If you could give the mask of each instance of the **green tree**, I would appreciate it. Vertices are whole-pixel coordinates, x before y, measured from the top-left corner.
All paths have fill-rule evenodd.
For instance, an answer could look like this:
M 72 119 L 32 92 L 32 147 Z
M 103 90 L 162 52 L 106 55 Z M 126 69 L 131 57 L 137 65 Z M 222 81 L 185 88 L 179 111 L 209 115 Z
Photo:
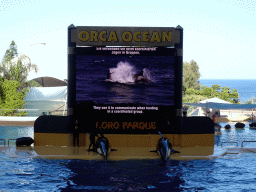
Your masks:
M 38 72 L 38 67 L 36 64 L 32 63 L 30 57 L 24 54 L 18 56 L 17 46 L 13 40 L 10 45 L 9 49 L 7 49 L 2 61 L 0 69 L 0 71 L 2 74 L 2 78 L 5 79 L 11 80 L 15 80 L 21 83 L 21 86 L 30 86 L 30 84 L 26 83 L 29 72 L 32 71 Z
M 208 98 L 216 97 L 218 93 L 217 92 L 213 87 L 203 87 L 205 88 L 201 89 L 200 93 Z
M 202 95 L 197 95 L 191 94 L 193 95 L 187 95 L 183 96 L 182 101 L 184 103 L 197 103 L 203 100 L 207 99 L 207 97 Z
M 0 81 L 0 108 L 4 110 L 2 110 L 1 115 L 6 115 L 10 116 L 19 115 L 26 115 L 26 112 L 18 112 L 18 109 L 23 109 L 25 104 L 24 99 L 28 90 L 22 87 L 30 85 L 27 83 L 27 79 L 29 72 L 33 70 L 36 72 L 38 71 L 38 67 L 32 63 L 29 57 L 25 55 L 18 56 L 17 46 L 13 40 L 10 45 L 9 49 L 7 49 L 1 63 L 0 68 L 0 74 L 1 72 Z
M 3 58 L 2 61 L 0 68 L 0 73 L 2 73 L 3 78 L 7 78 L 8 71 L 10 63 L 11 60 L 15 58 L 18 54 L 17 49 L 17 47 L 14 41 L 12 41 L 9 47 L 9 49 L 7 49 Z
M 37 65 L 32 63 L 30 58 L 24 54 L 20 56 L 15 60 L 17 61 L 11 61 L 10 66 L 9 73 L 8 71 L 8 76 L 10 80 L 15 80 L 21 83 L 22 87 L 27 81 L 27 78 L 29 74 L 30 71 L 35 71 L 37 74 L 38 70 L 38 66 Z
M 231 93 L 230 94 L 230 98 L 232 99 L 232 103 L 240 103 L 240 101 L 238 101 L 239 95 L 236 89 L 233 89 Z
M 223 100 L 233 103 L 240 103 L 239 99 L 239 95 L 236 89 L 232 89 L 232 93 L 229 87 L 222 87 L 222 89 L 220 85 L 212 85 L 212 87 L 209 87 L 200 85 L 199 81 L 200 75 L 199 68 L 197 64 L 194 60 L 191 60 L 190 63 L 186 62 L 183 63 L 183 102 L 188 103 L 195 103 L 205 99 L 216 97 L 217 97 Z
M 185 93 L 188 88 L 192 88 L 198 90 L 200 89 L 199 79 L 200 77 L 199 67 L 195 61 L 193 60 L 191 60 L 190 63 L 186 62 L 183 63 L 183 86 L 185 90 Z
M 33 80 L 31 80 L 26 83 L 29 84 L 27 85 L 25 84 L 25 87 L 29 87 L 30 86 L 30 87 L 42 87 L 42 85 L 39 83 Z M 28 86 L 28 85 L 30 85 Z
M 10 61 L 18 55 L 17 47 L 14 41 L 12 41 L 9 47 L 10 48 L 6 50 L 4 57 L 2 61 L 2 63 L 5 63 Z
M 226 101 L 231 102 L 231 100 L 229 98 L 229 91 L 225 90 L 219 93 L 218 98 L 219 98 Z
M 221 86 L 219 85 L 212 85 L 212 88 L 217 91 L 221 89 Z
M 231 92 L 230 88 L 228 87 L 222 87 L 221 90 L 222 92 L 226 91 Z
M 187 90 L 186 88 L 186 94 L 191 95 L 195 94 L 195 92 L 196 90 L 192 88 L 188 88 Z
M 19 90 L 20 84 L 18 81 L 13 80 L 9 80 L 5 79 L 5 80 L 1 82 L 1 104 L 0 106 L 2 110 L 1 115 L 6 116 L 17 116 L 26 115 L 26 112 L 18 112 L 17 108 L 18 109 L 23 109 L 25 104 L 25 103 L 24 99 L 28 90 L 29 89 L 23 89 Z
M 239 104 L 240 102 L 238 98 L 239 98 L 239 95 L 236 89 L 234 89 L 231 91 L 229 87 L 222 87 L 221 90 L 217 96 L 219 98 L 224 100 L 235 104 L 235 103 Z
M 255 104 L 256 102 L 256 101 L 255 97 L 251 97 L 249 100 L 245 101 L 245 104 Z

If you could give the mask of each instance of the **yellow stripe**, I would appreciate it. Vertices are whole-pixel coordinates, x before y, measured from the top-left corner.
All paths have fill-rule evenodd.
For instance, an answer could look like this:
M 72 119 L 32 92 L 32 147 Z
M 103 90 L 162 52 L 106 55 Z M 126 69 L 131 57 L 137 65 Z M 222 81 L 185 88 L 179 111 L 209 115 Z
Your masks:
M 116 147 L 156 147 L 157 143 L 160 138 L 159 134 L 136 135 L 126 134 L 106 134 L 105 137 L 107 137 L 109 141 L 111 147 L 115 148 Z M 164 134 L 163 136 L 169 139 L 174 147 L 192 147 L 201 146 L 199 147 L 208 146 L 214 146 L 214 134 Z M 35 146 L 42 145 L 65 146 L 73 146 L 73 138 L 72 134 L 56 133 L 34 133 Z M 90 136 L 83 133 L 79 134 L 79 146 L 89 147 L 90 142 L 89 137 Z M 98 140 L 96 136 L 95 141 Z
M 71 144 L 70 142 L 72 141 L 71 134 L 57 133 L 34 133 L 34 145 L 45 145 L 62 146 L 67 146 Z
M 185 134 L 181 135 L 181 147 L 195 147 L 200 146 L 198 147 L 209 146 L 213 146 L 214 144 L 214 134 Z

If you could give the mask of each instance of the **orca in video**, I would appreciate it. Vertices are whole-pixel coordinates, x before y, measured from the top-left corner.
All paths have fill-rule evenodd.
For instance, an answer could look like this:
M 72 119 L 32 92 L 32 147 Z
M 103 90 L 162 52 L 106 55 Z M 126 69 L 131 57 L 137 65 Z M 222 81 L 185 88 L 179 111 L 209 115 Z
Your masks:
M 133 75 L 134 81 L 135 82 L 142 82 L 140 83 L 151 81 L 143 75 L 143 70 L 138 73 Z M 111 73 L 109 69 L 108 73 L 107 78 L 108 81 L 112 81 L 113 80 L 111 76 L 112 73 Z

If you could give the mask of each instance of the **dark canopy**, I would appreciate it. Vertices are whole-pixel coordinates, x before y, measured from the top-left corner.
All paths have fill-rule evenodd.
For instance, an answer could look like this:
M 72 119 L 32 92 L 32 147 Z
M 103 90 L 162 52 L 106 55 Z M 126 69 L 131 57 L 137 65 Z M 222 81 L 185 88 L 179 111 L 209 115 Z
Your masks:
M 61 80 L 53 77 L 40 77 L 33 79 L 33 80 L 37 82 L 43 87 L 52 87 L 63 86 L 67 86 L 67 82 Z

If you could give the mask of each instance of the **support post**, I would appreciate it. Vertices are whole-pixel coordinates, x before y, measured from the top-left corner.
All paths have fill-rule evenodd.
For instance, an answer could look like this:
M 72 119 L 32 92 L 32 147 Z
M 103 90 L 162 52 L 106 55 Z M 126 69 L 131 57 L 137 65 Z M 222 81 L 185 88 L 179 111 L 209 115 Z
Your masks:
M 182 90 L 183 72 L 183 29 L 182 27 L 178 25 L 175 29 L 179 31 L 180 33 L 180 43 L 176 44 L 175 43 L 176 57 L 176 63 L 175 68 L 176 74 L 174 78 L 174 81 L 176 85 L 175 88 L 175 96 L 174 100 L 176 113 L 176 131 L 179 133 L 181 133 L 182 125 Z
M 72 23 L 68 28 L 68 92 L 67 107 L 67 111 L 69 128 L 69 132 L 72 133 L 75 119 L 74 121 L 74 109 L 76 94 L 75 96 L 76 90 L 76 81 L 74 73 L 76 73 L 76 32 L 76 28 Z M 69 139 L 72 139 L 71 134 L 69 134 Z

